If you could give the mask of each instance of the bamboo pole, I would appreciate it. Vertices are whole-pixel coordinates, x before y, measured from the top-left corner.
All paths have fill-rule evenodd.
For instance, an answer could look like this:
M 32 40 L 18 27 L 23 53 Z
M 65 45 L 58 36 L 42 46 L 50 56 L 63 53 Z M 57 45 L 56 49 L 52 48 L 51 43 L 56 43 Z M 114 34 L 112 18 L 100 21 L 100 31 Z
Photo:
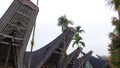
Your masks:
M 29 58 L 28 67 L 29 68 L 31 68 L 32 56 L 33 49 L 34 43 L 35 32 L 36 26 L 36 21 L 33 27 L 33 34 L 31 42 L 31 49 Z M 39 0 L 37 0 L 37 5 L 36 3 L 37 7 L 39 3 Z

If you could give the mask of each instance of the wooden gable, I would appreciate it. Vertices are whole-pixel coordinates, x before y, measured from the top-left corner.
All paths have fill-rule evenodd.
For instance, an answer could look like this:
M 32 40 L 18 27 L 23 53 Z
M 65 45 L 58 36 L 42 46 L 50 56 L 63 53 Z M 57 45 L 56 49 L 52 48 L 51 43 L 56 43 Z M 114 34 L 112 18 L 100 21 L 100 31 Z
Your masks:
M 1 48 L 0 52 L 0 55 L 4 56 L 4 58 L 0 58 L 1 66 L 4 65 L 2 66 L 8 67 L 9 63 L 11 64 L 12 63 L 14 64 L 14 68 L 18 67 L 19 68 L 23 68 L 24 65 L 23 64 L 24 53 L 26 49 L 27 44 L 31 33 L 32 31 L 33 25 L 34 27 L 35 22 L 38 12 L 39 11 L 37 6 L 36 6 L 29 0 L 14 0 L 10 6 L 0 20 L 0 50 Z M 4 51 L 4 55 L 3 53 Z M 15 54 L 12 54 L 13 53 Z

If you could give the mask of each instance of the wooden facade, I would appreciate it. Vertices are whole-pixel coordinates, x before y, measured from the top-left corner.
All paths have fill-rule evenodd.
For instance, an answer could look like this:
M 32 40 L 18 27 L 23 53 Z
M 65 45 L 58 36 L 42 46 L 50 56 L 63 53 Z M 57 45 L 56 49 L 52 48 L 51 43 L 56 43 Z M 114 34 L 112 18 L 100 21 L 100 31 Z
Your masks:
M 0 22 L 0 68 L 23 68 L 24 66 L 23 61 L 24 55 L 28 41 L 33 27 L 35 23 L 38 12 L 39 11 L 37 6 L 33 4 L 30 0 L 14 0 L 3 16 L 1 17 Z

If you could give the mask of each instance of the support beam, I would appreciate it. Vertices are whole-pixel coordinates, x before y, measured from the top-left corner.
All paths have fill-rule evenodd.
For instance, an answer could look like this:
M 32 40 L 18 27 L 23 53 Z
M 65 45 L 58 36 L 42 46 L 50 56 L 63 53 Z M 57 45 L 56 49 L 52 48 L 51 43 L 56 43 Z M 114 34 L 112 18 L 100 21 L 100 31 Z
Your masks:
M 19 29 L 19 28 L 23 30 L 25 30 L 27 29 L 21 26 L 18 26 L 14 24 L 9 23 L 9 25 L 15 27 Z
M 0 36 L 4 36 L 4 37 L 13 39 L 14 38 L 16 40 L 22 41 L 23 39 L 15 37 L 8 35 L 7 35 L 0 33 Z
M 7 56 L 6 59 L 4 67 L 7 68 L 8 68 L 8 64 L 10 56 L 11 48 L 12 47 L 11 44 L 12 43 L 10 43 Z
M 0 41 L 0 45 L 1 44 L 9 45 L 9 42 L 4 41 Z M 17 46 L 22 46 L 19 44 L 13 43 L 10 45 Z

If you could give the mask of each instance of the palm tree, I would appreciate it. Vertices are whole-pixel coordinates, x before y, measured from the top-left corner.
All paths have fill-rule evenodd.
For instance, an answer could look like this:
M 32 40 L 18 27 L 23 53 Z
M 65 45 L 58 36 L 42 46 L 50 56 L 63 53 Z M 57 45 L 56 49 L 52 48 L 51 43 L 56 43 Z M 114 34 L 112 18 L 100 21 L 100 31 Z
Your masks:
M 120 20 L 120 0 L 108 0 L 107 4 L 108 2 L 108 5 L 110 5 L 114 6 L 114 8 L 117 12 L 118 10 L 118 15 Z
M 82 38 L 77 32 L 74 36 L 73 41 L 74 39 L 73 45 L 72 43 L 73 48 L 76 43 L 79 48 L 80 48 L 82 44 L 83 47 L 85 47 L 85 44 L 82 40 Z M 80 46 L 80 44 L 81 44 L 81 45 Z
M 63 17 L 62 15 L 59 19 L 58 17 L 58 26 L 61 26 L 62 28 L 62 32 L 63 32 L 67 29 L 69 24 L 73 25 L 73 22 L 67 19 L 65 14 Z
M 79 33 L 80 33 L 84 32 L 85 34 L 85 31 L 81 29 L 81 26 L 77 26 L 76 28 L 76 32 Z
M 81 29 L 81 26 L 77 26 L 75 30 L 76 30 L 76 33 L 73 38 L 74 41 L 72 46 L 74 47 L 75 44 L 79 45 L 77 46 L 80 47 L 80 43 L 83 47 L 85 47 L 85 43 L 81 41 L 82 39 L 82 37 L 78 34 L 84 32 L 85 32 L 85 31 Z

